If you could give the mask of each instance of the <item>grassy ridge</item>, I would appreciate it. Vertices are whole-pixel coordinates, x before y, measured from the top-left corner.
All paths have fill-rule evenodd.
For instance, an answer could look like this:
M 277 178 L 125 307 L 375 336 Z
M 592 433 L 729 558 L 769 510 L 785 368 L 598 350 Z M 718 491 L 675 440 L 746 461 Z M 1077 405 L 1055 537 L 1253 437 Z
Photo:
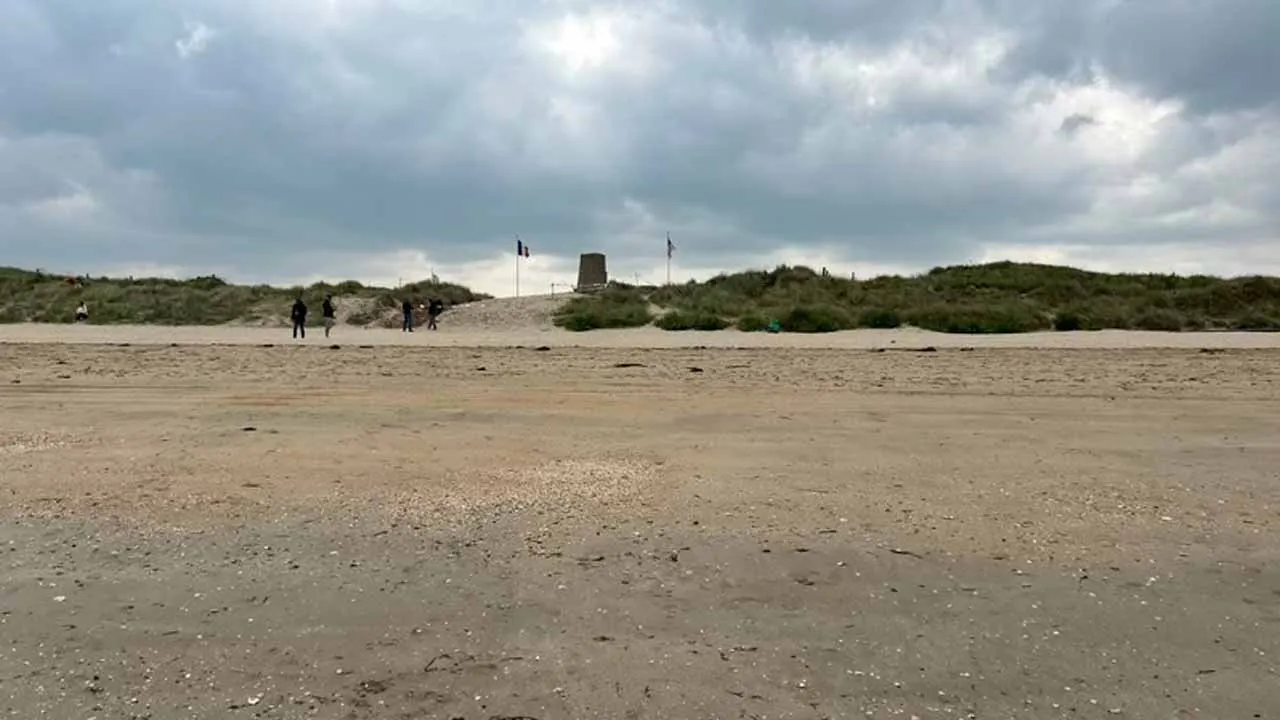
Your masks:
M 804 267 L 788 267 L 723 275 L 701 282 L 655 288 L 613 287 L 603 295 L 578 299 L 561 309 L 556 324 L 574 330 L 654 324 L 669 330 L 736 328 L 748 331 L 762 330 L 775 323 L 784 331 L 812 333 L 858 328 L 893 328 L 906 325 L 949 333 L 1013 333 L 1052 329 L 1063 330 L 1132 329 L 1171 331 L 1223 329 L 1248 330 L 1280 330 L 1280 278 L 1256 277 L 1225 279 L 1207 276 L 1096 273 L 1066 267 L 1004 262 L 941 268 L 913 277 L 888 276 L 862 281 L 826 276 Z M 655 317 L 650 306 L 665 308 L 668 314 Z
M 419 299 L 438 298 L 451 305 L 487 298 L 457 284 L 429 281 L 411 284 L 396 290 L 366 286 L 350 281 L 337 284 L 318 283 L 307 287 L 284 288 L 265 285 L 234 285 L 214 276 L 181 280 L 158 278 L 81 278 L 73 285 L 65 276 L 0 267 L 0 322 L 70 322 L 79 302 L 87 302 L 93 324 L 217 325 L 235 322 L 277 324 L 286 321 L 292 301 L 300 292 L 317 317 L 320 303 L 326 291 L 338 298 L 366 300 L 363 311 L 347 319 L 352 324 L 380 323 L 387 308 L 397 308 L 404 297 Z

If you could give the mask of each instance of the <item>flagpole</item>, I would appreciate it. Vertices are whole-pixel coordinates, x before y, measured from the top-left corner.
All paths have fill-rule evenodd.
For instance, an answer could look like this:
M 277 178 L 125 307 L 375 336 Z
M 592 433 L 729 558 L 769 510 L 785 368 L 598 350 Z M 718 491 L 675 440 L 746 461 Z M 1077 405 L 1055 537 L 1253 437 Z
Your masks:
M 520 297 L 520 270 L 521 248 L 521 241 L 517 233 L 517 251 L 515 261 L 515 297 Z

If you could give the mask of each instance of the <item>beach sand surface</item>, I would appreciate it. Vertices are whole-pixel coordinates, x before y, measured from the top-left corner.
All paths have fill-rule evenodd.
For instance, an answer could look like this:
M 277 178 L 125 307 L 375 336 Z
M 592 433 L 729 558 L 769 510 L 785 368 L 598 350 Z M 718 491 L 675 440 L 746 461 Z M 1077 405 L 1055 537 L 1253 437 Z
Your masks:
M 280 329 L 5 326 L 0 339 L 0 716 L 27 718 L 510 718 L 1270 718 L 1280 715 L 1280 362 L 1271 335 L 1053 334 L 989 338 L 893 331 L 816 336 L 453 330 L 414 334 L 346 328 L 296 344 Z
M 888 330 L 863 329 L 823 334 L 745 333 L 736 330 L 668 332 L 654 327 L 573 332 L 553 327 L 544 316 L 541 322 L 520 322 L 477 304 L 462 315 L 463 324 L 453 326 L 447 313 L 438 332 L 419 328 L 410 333 L 395 329 L 338 326 L 326 343 L 322 326 L 309 327 L 306 340 L 293 340 L 290 328 L 246 326 L 163 326 L 20 324 L 0 325 L 0 343 L 40 343 L 178 345 L 347 344 L 386 346 L 491 347 L 540 346 L 598 348 L 789 348 L 867 349 L 892 347 L 1110 349 L 1135 348 L 1193 348 L 1280 349 L 1280 333 L 1244 332 L 1196 332 L 1176 333 L 1139 331 L 1045 332 L 999 335 L 964 335 L 940 333 L 908 328 Z

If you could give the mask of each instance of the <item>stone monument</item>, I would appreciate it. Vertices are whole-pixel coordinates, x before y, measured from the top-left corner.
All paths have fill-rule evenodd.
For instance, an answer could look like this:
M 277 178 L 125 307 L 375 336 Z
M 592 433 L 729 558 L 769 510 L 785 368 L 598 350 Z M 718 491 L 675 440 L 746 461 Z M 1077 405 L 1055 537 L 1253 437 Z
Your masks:
M 602 253 L 582 253 L 580 259 L 576 292 L 587 292 L 604 288 L 608 283 L 608 279 L 606 263 L 606 256 Z

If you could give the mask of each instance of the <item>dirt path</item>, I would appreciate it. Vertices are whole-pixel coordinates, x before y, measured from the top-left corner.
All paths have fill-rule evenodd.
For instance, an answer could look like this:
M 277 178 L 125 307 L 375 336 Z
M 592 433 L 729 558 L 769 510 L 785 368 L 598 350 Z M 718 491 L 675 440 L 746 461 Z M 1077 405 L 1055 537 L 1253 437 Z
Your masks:
M 572 349 L 361 347 L 159 347 L 40 344 L 0 346 L 0 634 L 0 711 L 21 718 L 909 718 L 1268 718 L 1280 713 L 1280 442 L 1280 363 L 1273 351 L 979 349 L 930 353 L 810 350 Z

